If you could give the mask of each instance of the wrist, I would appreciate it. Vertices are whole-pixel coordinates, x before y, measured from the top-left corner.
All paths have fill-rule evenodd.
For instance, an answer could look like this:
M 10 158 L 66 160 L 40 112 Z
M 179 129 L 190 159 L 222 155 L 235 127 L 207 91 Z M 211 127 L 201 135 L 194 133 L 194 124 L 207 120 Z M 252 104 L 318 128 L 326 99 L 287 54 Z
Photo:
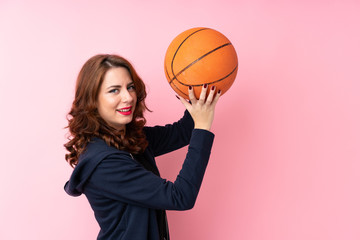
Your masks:
M 194 129 L 200 129 L 210 131 L 211 127 L 211 125 L 197 124 L 195 124 Z

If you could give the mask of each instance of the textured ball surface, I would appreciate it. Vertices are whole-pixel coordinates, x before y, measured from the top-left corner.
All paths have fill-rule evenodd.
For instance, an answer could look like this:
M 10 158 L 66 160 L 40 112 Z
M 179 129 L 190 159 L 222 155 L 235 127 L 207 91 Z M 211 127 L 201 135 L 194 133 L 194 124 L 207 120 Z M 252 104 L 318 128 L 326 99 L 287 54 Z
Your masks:
M 202 85 L 206 83 L 209 85 L 208 89 L 214 86 L 224 94 L 232 85 L 236 77 L 238 66 L 237 54 L 231 42 L 222 34 L 214 29 L 206 28 L 192 28 L 181 33 L 170 43 L 165 56 L 165 72 L 167 80 L 176 93 L 185 98 L 189 99 L 188 94 L 188 86 L 193 86 L 196 98 L 200 95 Z

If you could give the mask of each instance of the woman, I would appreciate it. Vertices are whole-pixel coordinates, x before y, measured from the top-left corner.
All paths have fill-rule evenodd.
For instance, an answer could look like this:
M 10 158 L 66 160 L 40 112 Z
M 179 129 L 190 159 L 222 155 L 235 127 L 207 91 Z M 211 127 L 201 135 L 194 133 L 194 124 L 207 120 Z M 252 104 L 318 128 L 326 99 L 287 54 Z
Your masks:
M 157 240 L 169 239 L 165 210 L 184 210 L 191 209 L 195 203 L 209 158 L 214 136 L 209 130 L 213 120 L 215 106 L 220 96 L 220 91 L 216 91 L 215 87 L 211 88 L 206 99 L 206 93 L 209 86 L 204 85 L 199 99 L 195 99 L 192 87 L 188 87 L 190 102 L 177 96 L 187 109 L 182 119 L 171 125 L 151 127 L 145 127 L 145 120 L 143 113 L 147 108 L 145 104 L 146 93 L 144 84 L 130 63 L 124 58 L 114 55 L 96 55 L 88 60 L 81 69 L 77 79 L 75 96 L 69 116 L 69 131 L 71 136 L 68 143 L 64 145 L 69 152 L 65 157 L 67 161 L 74 169 L 69 181 L 65 184 L 65 191 L 72 196 L 78 196 L 84 193 L 93 209 L 100 228 L 98 239 L 146 239 Z M 189 149 L 182 168 L 174 184 L 161 178 L 155 163 L 154 157 L 176 150 L 189 144 Z

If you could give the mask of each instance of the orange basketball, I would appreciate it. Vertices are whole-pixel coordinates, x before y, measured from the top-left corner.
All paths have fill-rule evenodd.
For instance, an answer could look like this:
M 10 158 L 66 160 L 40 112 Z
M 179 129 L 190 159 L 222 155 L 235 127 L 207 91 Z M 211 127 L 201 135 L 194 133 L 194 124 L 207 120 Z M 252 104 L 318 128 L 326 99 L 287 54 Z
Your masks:
M 193 86 L 196 98 L 200 95 L 202 85 L 206 83 L 209 85 L 208 89 L 214 86 L 224 94 L 232 85 L 236 77 L 238 66 L 237 54 L 232 44 L 224 35 L 217 31 L 209 28 L 192 28 L 181 33 L 172 41 L 167 50 L 165 57 L 165 73 L 170 86 L 181 96 L 188 99 L 188 86 Z

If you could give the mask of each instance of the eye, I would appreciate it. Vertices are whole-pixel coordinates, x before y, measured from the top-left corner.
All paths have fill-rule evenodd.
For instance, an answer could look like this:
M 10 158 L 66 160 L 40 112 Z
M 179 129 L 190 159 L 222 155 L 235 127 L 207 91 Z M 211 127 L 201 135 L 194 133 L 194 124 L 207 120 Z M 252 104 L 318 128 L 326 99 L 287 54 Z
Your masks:
M 128 85 L 128 90 L 131 91 L 135 91 L 135 85 L 130 85 L 129 87 Z
M 115 88 L 116 89 L 112 89 L 108 92 L 111 93 L 115 93 L 113 94 L 119 93 L 119 89 Z

